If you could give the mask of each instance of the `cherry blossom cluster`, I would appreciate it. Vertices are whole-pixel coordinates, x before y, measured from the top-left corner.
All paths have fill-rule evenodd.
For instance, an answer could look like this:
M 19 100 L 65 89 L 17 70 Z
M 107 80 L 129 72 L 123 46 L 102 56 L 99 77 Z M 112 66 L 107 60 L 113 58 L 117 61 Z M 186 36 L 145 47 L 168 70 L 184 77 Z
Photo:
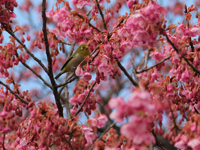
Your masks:
M 17 0 L 1 0 L 0 3 L 0 15 L 1 13 L 0 18 L 0 23 L 4 23 L 6 24 L 13 20 L 14 17 L 15 19 L 16 15 L 13 11 L 14 11 L 14 7 L 17 7 L 18 5 L 16 1 Z
M 75 94 L 74 96 L 70 98 L 69 102 L 73 105 L 75 106 L 69 111 L 71 111 L 71 115 L 75 115 L 78 110 L 78 107 L 79 109 L 81 105 L 85 100 L 85 103 L 82 108 L 81 111 L 83 111 L 88 114 L 90 115 L 92 110 L 94 110 L 98 107 L 97 102 L 97 101 L 93 92 L 91 90 L 91 93 L 89 88 L 85 89 L 84 90 L 84 85 L 87 85 L 88 83 L 82 80 L 80 80 L 73 90 Z
M 55 104 L 49 102 L 49 103 L 45 102 L 41 102 L 37 105 L 39 106 L 34 106 L 32 109 L 30 117 L 29 117 L 21 123 L 19 128 L 16 134 L 18 136 L 17 137 L 16 141 L 12 143 L 11 147 L 15 147 L 18 149 L 28 149 L 37 148 L 42 149 L 46 148 L 51 147 L 52 143 L 60 149 L 70 149 L 69 145 L 66 142 L 70 136 L 71 133 L 73 132 L 74 137 L 69 141 L 74 148 L 79 149 L 83 146 L 86 145 L 91 144 L 95 136 L 93 132 L 92 128 L 82 125 L 77 125 L 76 121 L 78 121 L 76 119 L 72 120 L 67 120 L 64 118 L 58 116 L 58 111 Z
M 122 135 L 126 136 L 129 139 L 134 143 L 132 148 L 138 145 L 144 144 L 145 147 L 145 145 L 149 146 L 154 140 L 154 138 L 150 132 L 151 132 L 153 124 L 154 118 L 153 114 L 155 113 L 155 105 L 151 102 L 151 98 L 149 93 L 145 91 L 139 91 L 135 90 L 137 91 L 133 91 L 128 100 L 125 102 L 122 97 L 120 98 L 112 98 L 109 102 L 109 107 L 112 109 L 116 108 L 116 111 L 112 112 L 110 115 L 111 118 L 116 120 L 119 124 L 123 122 L 125 118 L 130 118 L 130 121 L 122 126 L 120 131 Z

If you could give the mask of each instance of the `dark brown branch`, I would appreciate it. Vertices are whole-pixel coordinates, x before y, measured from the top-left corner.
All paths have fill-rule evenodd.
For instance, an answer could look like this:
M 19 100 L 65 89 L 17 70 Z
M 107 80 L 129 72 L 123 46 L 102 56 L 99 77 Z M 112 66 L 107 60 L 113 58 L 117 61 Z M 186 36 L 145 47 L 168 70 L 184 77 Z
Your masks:
M 96 27 L 91 24 L 92 23 L 88 22 L 89 26 L 96 30 L 97 30 L 97 31 L 102 33 L 102 31 Z M 83 19 L 84 20 L 86 19 L 81 15 L 77 13 L 77 16 Z
M 59 116 L 62 117 L 63 117 L 63 108 L 60 101 L 60 96 L 57 91 L 57 87 L 53 76 L 52 65 L 52 60 L 49 50 L 49 45 L 47 36 L 46 21 L 47 21 L 46 14 L 46 0 L 43 0 L 42 5 L 42 10 L 43 26 L 43 30 L 42 28 L 43 32 L 44 40 L 45 42 L 46 52 L 48 64 L 48 73 L 51 83 L 53 87 L 53 92 L 56 102 L 57 107 L 59 112 Z
M 176 136 L 178 135 L 178 131 L 179 129 L 176 123 L 176 121 L 175 117 L 173 113 L 173 109 L 172 111 L 171 107 L 170 105 L 170 110 L 172 114 L 172 120 L 173 118 L 174 125 Z
M 86 102 L 87 98 L 88 98 L 90 93 L 94 87 L 96 83 L 96 80 L 91 87 L 86 97 L 80 107 L 76 113 L 73 117 L 77 116 L 83 107 Z
M 200 70 L 199 70 L 192 65 L 185 56 L 182 55 L 183 58 L 186 62 L 193 70 L 194 71 L 199 74 L 200 74 Z M 167 35 L 168 34 L 165 35 L 167 40 L 178 54 L 179 54 L 179 50 L 178 49 L 174 44 L 169 38 Z
M 108 132 L 110 129 L 111 128 L 116 124 L 115 122 L 113 123 L 105 129 L 103 133 L 100 135 L 98 139 L 94 141 L 92 147 L 89 149 L 92 150 L 93 149 L 95 141 L 99 141 L 103 139 L 102 138 L 106 132 Z
M 192 42 L 191 37 L 189 37 L 189 42 L 191 49 L 192 52 L 194 52 L 194 46 Z
M 25 63 L 21 61 L 20 62 L 28 69 L 40 79 L 42 80 L 45 85 L 46 85 L 51 89 L 53 89 L 51 85 L 46 82 L 39 74 L 37 74 L 35 70 L 34 70 L 29 66 Z M 18 57 L 18 53 L 16 56 Z
M 97 7 L 99 11 L 103 21 L 104 29 L 107 30 L 105 19 L 102 11 L 99 4 L 98 0 L 96 0 Z
M 10 86 L 8 86 L 1 81 L 0 80 L 0 84 L 2 84 L 4 86 L 14 95 L 22 102 L 28 105 L 29 103 L 23 99 L 17 94 L 8 87 Z
M 154 131 L 154 130 L 153 128 L 152 133 L 156 141 L 156 145 L 160 148 L 162 149 L 160 150 L 165 150 L 161 143 L 160 142 L 157 136 Z
M 134 86 L 138 87 L 138 83 L 136 83 L 136 80 L 135 82 L 131 76 L 130 76 L 126 70 L 122 65 L 118 59 L 116 57 L 116 60 L 120 69 L 121 69 L 131 82 Z
M 68 140 L 64 137 L 66 142 L 67 142 L 71 149 L 74 150 L 73 146 L 71 144 L 70 140 Z
M 150 67 L 146 69 L 144 67 L 142 70 L 135 72 L 138 74 L 149 70 L 160 64 L 164 62 L 170 58 L 172 57 L 170 56 L 169 56 L 165 58 L 161 61 Z
M 4 143 L 5 143 L 5 134 L 3 134 L 3 139 L 2 144 L 3 150 L 6 150 Z
M 194 107 L 195 112 L 198 114 L 199 114 L 199 111 Z
M 31 53 L 28 49 L 25 44 L 24 44 L 17 38 L 13 32 L 14 31 L 12 31 L 5 27 L 6 31 L 13 37 L 15 38 L 17 42 L 21 45 L 32 58 L 43 68 L 46 73 L 48 73 L 48 70 L 47 69 L 41 61 L 42 60 L 40 60 Z
M 76 79 L 77 78 L 71 78 L 75 76 L 74 75 L 73 73 L 67 80 L 65 83 L 57 85 L 58 88 L 64 86 L 69 83 L 70 83 Z

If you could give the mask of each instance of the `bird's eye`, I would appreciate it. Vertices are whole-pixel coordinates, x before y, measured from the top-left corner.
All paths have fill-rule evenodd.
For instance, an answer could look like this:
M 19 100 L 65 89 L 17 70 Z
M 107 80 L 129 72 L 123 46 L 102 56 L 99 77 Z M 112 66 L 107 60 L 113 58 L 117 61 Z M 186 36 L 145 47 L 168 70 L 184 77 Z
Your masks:
M 84 46 L 83 47 L 82 45 L 81 50 L 84 50 Z

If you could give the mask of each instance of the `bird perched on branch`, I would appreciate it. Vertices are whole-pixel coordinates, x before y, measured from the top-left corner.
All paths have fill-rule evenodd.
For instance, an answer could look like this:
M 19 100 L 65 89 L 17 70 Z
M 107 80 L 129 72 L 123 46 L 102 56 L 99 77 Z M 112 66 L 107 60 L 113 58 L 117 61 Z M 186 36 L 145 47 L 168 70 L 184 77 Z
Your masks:
M 86 44 L 81 44 L 77 49 L 64 64 L 62 68 L 61 67 L 61 72 L 54 78 L 57 79 L 63 74 L 67 72 L 74 72 L 79 64 L 81 64 L 81 66 L 85 65 L 87 62 L 85 61 L 85 57 L 88 56 L 90 56 L 90 51 L 89 53 L 88 45 Z

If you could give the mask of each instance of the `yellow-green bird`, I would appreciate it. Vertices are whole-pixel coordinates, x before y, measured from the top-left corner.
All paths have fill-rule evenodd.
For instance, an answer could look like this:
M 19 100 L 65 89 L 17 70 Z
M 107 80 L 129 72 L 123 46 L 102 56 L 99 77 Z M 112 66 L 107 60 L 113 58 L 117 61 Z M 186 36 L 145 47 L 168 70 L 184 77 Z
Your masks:
M 84 43 L 85 44 L 81 44 L 77 49 L 71 56 L 64 64 L 62 68 L 61 67 L 61 72 L 54 78 L 57 79 L 63 74 L 67 72 L 74 72 L 79 64 L 81 63 L 81 66 L 85 65 L 87 62 L 84 60 L 86 56 L 90 56 L 90 51 L 89 53 L 88 45 Z

